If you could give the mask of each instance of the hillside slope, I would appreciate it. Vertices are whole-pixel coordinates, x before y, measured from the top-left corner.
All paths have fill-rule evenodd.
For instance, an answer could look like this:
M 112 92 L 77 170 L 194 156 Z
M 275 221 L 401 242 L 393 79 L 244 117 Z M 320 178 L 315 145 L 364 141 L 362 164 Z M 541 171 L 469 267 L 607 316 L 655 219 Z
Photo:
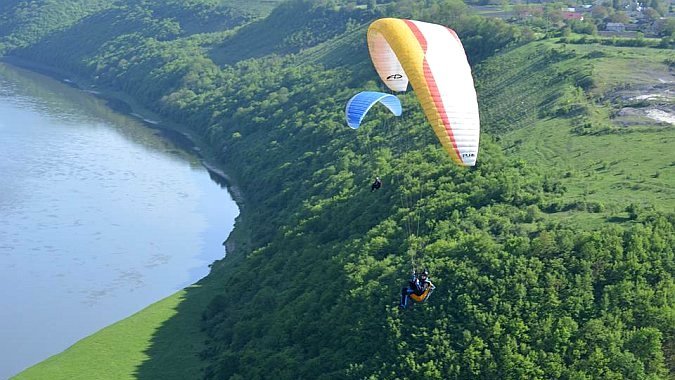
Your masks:
M 123 91 L 200 139 L 208 159 L 219 160 L 244 194 L 243 210 L 228 244 L 236 249 L 212 266 L 212 273 L 198 284 L 84 340 L 62 353 L 18 375 L 19 379 L 123 378 L 292 379 L 374 378 L 487 379 L 606 378 L 670 378 L 675 370 L 675 219 L 672 215 L 639 208 L 612 220 L 599 219 L 593 207 L 575 207 L 573 219 L 560 218 L 559 205 L 574 205 L 580 199 L 562 167 L 570 162 L 553 154 L 549 166 L 525 149 L 547 123 L 558 123 L 593 148 L 596 135 L 576 129 L 575 115 L 587 114 L 595 121 L 610 108 L 589 109 L 593 89 L 603 94 L 601 85 L 589 86 L 572 53 L 547 41 L 526 43 L 517 28 L 469 15 L 460 3 L 429 1 L 417 9 L 405 1 L 374 9 L 340 6 L 341 2 L 291 2 L 259 22 L 227 30 L 192 33 L 176 17 L 149 11 L 162 2 L 146 1 L 115 9 L 112 20 L 135 19 L 138 23 L 115 23 L 106 31 L 86 20 L 59 31 L 43 30 L 44 37 L 24 48 L 11 48 L 8 54 L 69 69 L 103 89 Z M 458 168 L 444 153 L 427 125 L 413 92 L 400 96 L 407 114 L 396 120 L 375 108 L 361 129 L 353 132 L 343 125 L 344 104 L 356 91 L 381 88 L 368 61 L 364 32 L 368 21 L 383 16 L 412 17 L 452 25 L 465 42 L 471 63 L 482 65 L 476 73 L 485 125 L 478 165 L 472 169 Z M 394 306 L 412 266 L 429 267 L 437 288 L 430 302 L 403 313 Z M 278 30 L 278 16 L 295 14 L 294 28 Z M 281 35 L 246 50 L 256 33 Z M 235 42 L 240 50 L 236 58 L 213 59 Z M 384 178 L 383 189 L 371 194 L 369 184 L 375 174 Z M 315 32 L 317 14 L 338 24 Z M 288 45 L 299 30 L 309 45 Z M 603 207 L 622 209 L 624 201 L 608 199 Z M 85 31 L 97 44 L 78 43 Z M 179 11 L 191 26 L 190 8 Z M 110 17 L 108 9 L 90 17 Z M 555 147 L 538 139 L 536 147 Z M 669 212 L 667 198 L 658 207 Z M 647 56 L 653 51 L 629 50 Z
M 671 212 L 675 204 L 675 119 L 675 96 L 675 58 L 671 50 L 617 47 L 598 45 L 566 45 L 554 40 L 528 45 L 495 58 L 481 67 L 480 78 L 481 108 L 485 129 L 498 135 L 510 154 L 541 166 L 546 171 L 556 170 L 563 173 L 562 185 L 566 187 L 565 201 L 550 209 L 564 218 L 577 218 L 573 211 L 580 208 L 593 210 L 596 215 L 589 219 L 589 215 L 578 215 L 581 223 L 594 224 L 613 218 L 625 218 L 625 208 L 653 208 Z

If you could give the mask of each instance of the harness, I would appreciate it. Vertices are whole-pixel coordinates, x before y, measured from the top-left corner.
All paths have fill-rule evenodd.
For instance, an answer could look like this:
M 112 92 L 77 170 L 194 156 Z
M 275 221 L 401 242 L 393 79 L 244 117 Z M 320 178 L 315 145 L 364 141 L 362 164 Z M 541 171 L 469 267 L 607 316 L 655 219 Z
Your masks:
M 435 288 L 435 286 L 428 280 L 424 283 L 428 284 L 428 285 L 424 291 L 420 294 L 419 295 L 415 293 L 410 294 L 410 298 L 414 301 L 419 303 L 423 303 L 424 302 L 428 299 Z

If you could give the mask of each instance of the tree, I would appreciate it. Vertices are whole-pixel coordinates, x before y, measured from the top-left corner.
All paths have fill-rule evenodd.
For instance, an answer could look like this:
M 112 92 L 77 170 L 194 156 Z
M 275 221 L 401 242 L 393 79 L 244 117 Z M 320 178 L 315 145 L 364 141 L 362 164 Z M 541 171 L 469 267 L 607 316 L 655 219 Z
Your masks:
M 659 35 L 663 37 L 675 37 L 675 18 L 668 18 L 664 22 L 660 24 L 659 31 Z
M 666 16 L 668 12 L 669 2 L 662 0 L 651 0 L 649 4 L 650 8 L 655 10 L 658 14 L 662 16 Z
M 621 11 L 618 11 L 611 14 L 608 19 L 609 22 L 619 23 L 623 23 L 625 24 L 629 22 L 630 20 L 628 16 L 625 12 Z
M 596 24 L 602 23 L 609 15 L 609 11 L 606 7 L 601 5 L 597 5 L 592 8 L 591 14 Z

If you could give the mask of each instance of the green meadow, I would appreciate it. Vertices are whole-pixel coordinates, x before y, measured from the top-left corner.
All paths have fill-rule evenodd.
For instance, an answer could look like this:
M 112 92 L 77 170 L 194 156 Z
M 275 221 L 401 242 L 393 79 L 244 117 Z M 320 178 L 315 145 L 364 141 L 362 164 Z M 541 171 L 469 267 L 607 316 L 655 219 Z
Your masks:
M 567 190 L 565 197 L 568 210 L 549 214 L 555 218 L 576 219 L 586 225 L 610 220 L 619 221 L 626 216 L 625 209 L 630 206 L 668 211 L 675 209 L 675 127 L 637 114 L 629 123 L 619 116 L 622 109 L 669 108 L 674 116 L 675 100 L 667 91 L 673 89 L 675 81 L 671 66 L 674 55 L 672 51 L 654 49 L 605 46 L 599 44 L 581 45 L 560 44 L 554 40 L 532 43 L 508 52 L 484 64 L 479 71 L 480 96 L 484 103 L 481 109 L 486 120 L 486 130 L 496 132 L 505 151 L 515 159 L 522 159 L 551 171 L 562 173 L 562 182 Z M 657 93 L 666 94 L 651 100 L 631 100 Z M 591 208 L 592 213 L 574 213 L 577 208 Z M 554 62 L 545 64 L 552 57 Z
M 81 340 L 63 352 L 48 359 L 30 368 L 13 378 L 18 379 L 51 379 L 55 380 L 92 379 L 135 379 L 142 375 L 157 379 L 185 379 L 190 378 L 201 370 L 202 364 L 198 359 L 198 354 L 203 348 L 204 337 L 198 325 L 192 322 L 193 318 L 199 319 L 199 314 L 209 298 L 200 297 L 204 292 L 197 284 L 160 301 L 125 319 L 101 330 L 95 334 Z M 160 341 L 163 348 L 161 355 L 161 365 L 156 365 L 149 368 L 141 366 L 154 354 L 151 347 Z M 160 329 L 171 330 L 171 338 L 162 340 L 156 333 Z M 195 297 L 186 302 L 185 297 L 187 291 Z M 180 318 L 176 319 L 178 313 L 177 308 L 181 309 Z

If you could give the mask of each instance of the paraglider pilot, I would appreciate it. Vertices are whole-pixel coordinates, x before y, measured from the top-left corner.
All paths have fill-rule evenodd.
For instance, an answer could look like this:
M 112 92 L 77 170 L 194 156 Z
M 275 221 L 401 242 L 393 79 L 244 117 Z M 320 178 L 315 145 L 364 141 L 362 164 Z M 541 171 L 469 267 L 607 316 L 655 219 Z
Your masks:
M 378 177 L 376 177 L 376 178 L 372 185 L 371 186 L 371 192 L 372 192 L 380 188 L 382 184 L 381 179 Z
M 410 281 L 409 282 L 409 286 L 402 288 L 401 295 L 401 300 L 399 306 L 402 309 L 406 309 L 412 297 L 416 302 L 422 302 L 428 298 L 429 294 L 435 287 L 429 279 L 429 271 L 425 269 L 420 273 L 414 272 Z

